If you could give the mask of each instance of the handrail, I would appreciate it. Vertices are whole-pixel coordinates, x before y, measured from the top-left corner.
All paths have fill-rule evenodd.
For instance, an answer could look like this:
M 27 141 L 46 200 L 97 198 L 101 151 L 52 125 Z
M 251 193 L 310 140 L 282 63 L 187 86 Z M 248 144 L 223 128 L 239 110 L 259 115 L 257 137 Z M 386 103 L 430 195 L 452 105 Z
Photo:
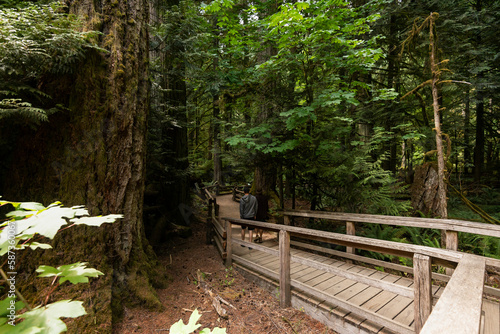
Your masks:
M 420 253 L 432 257 L 436 263 L 447 267 L 454 268 L 464 254 L 456 251 L 431 247 L 374 239 L 358 236 L 354 236 L 324 231 L 307 229 L 293 226 L 273 224 L 250 220 L 227 217 L 222 217 L 222 219 L 238 225 L 244 224 L 275 232 L 284 231 L 289 233 L 293 236 L 297 236 L 302 238 L 319 241 L 354 247 L 366 250 L 404 257 L 412 258 L 414 253 Z M 500 260 L 492 259 L 488 258 L 490 265 L 500 267 Z
M 287 216 L 304 217 L 311 218 L 326 219 L 338 221 L 345 221 L 365 223 L 372 223 L 388 225 L 428 228 L 460 232 L 471 233 L 488 236 L 500 237 L 500 225 L 496 225 L 451 219 L 439 219 L 412 217 L 392 216 L 377 215 L 344 213 L 336 212 L 328 212 L 301 210 L 286 210 L 282 213 Z
M 464 268 L 471 268 L 463 263 L 483 263 L 482 272 L 480 267 L 474 270 L 475 276 L 479 275 L 484 280 L 484 274 L 485 264 L 500 268 L 500 260 L 493 259 L 459 252 L 452 250 L 429 247 L 368 238 L 359 236 L 342 234 L 308 229 L 286 225 L 279 225 L 250 220 L 222 217 L 226 221 L 227 241 L 227 252 L 226 265 L 231 265 L 233 260 L 232 249 L 232 224 L 244 224 L 255 227 L 261 228 L 279 233 L 279 250 L 278 254 L 280 259 L 279 279 L 280 291 L 280 304 L 284 307 L 290 306 L 291 300 L 291 285 L 303 290 L 308 287 L 290 280 L 290 262 L 296 261 L 300 263 L 305 262 L 290 255 L 290 237 L 294 236 L 307 239 L 338 244 L 361 249 L 399 256 L 413 258 L 414 266 L 415 327 L 418 334 L 428 318 L 432 314 L 431 275 L 431 264 L 436 263 L 451 268 L 455 268 L 457 263 L 462 263 L 454 273 L 445 291 L 456 289 L 457 281 L 466 286 L 463 276 Z M 376 283 L 371 280 L 352 273 L 342 273 L 323 264 L 308 260 L 307 265 L 334 273 L 362 283 L 385 289 L 387 289 L 386 283 Z M 359 307 L 333 298 L 340 307 L 345 307 L 349 310 L 355 310 L 369 319 L 383 322 L 385 326 L 398 332 L 403 332 L 397 323 L 366 311 Z M 397 287 L 388 289 L 406 296 L 410 295 L 408 289 Z M 249 244 L 242 241 L 234 240 L 238 244 Z M 256 244 L 253 248 L 260 249 L 264 247 Z M 470 280 L 476 285 L 477 276 Z M 483 288 L 483 281 L 481 281 L 481 299 Z M 234 257 L 239 261 L 243 260 L 236 256 Z M 306 291 L 311 294 L 311 288 Z M 478 309 L 475 304 L 474 310 Z M 432 331 L 424 333 L 435 333 Z
M 355 223 L 371 223 L 398 226 L 403 226 L 423 228 L 439 229 L 445 231 L 445 243 L 446 249 L 458 251 L 458 232 L 470 233 L 487 236 L 500 237 L 500 225 L 496 225 L 451 219 L 439 219 L 412 217 L 391 216 L 332 212 L 303 210 L 283 210 L 285 224 L 289 224 L 291 217 L 300 217 L 326 219 L 345 222 L 346 226 L 346 231 L 348 235 L 356 235 Z M 355 247 L 347 247 L 346 253 L 355 254 Z M 446 275 L 452 275 L 453 269 L 446 269 Z M 499 295 L 499 291 L 494 291 L 494 295 Z M 490 265 L 491 260 L 487 260 L 487 265 Z M 488 291 L 492 290 L 488 286 Z
M 479 258 L 465 254 L 460 261 L 455 272 L 422 329 L 420 334 L 446 333 L 463 334 L 470 334 L 479 333 L 481 321 L 481 314 L 483 295 L 485 263 L 484 259 Z

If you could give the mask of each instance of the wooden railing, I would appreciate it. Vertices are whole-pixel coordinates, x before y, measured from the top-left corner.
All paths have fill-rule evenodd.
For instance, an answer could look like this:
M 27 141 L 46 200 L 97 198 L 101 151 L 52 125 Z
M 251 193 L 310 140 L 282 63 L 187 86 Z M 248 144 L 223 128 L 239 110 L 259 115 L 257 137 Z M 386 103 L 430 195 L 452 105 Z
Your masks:
M 244 193 L 242 189 L 244 188 L 242 187 L 235 186 L 232 191 L 232 196 L 233 194 L 232 200 L 238 202 L 240 201 L 241 197 L 243 197 Z
M 362 283 L 415 299 L 415 330 L 351 303 L 332 296 L 328 296 L 332 303 L 342 308 L 388 328 L 398 333 L 420 333 L 428 317 L 432 323 L 421 332 L 426 333 L 438 333 L 433 330 L 435 325 L 431 325 L 440 312 L 446 312 L 448 303 L 456 302 L 455 296 L 461 293 L 456 286 L 470 286 L 478 287 L 465 297 L 475 301 L 459 311 L 446 313 L 449 321 L 458 324 L 464 319 L 469 319 L 478 330 L 466 333 L 478 333 L 480 327 L 477 315 L 481 313 L 481 304 L 483 291 L 484 265 L 500 268 L 500 260 L 462 253 L 455 250 L 435 248 L 341 234 L 301 228 L 288 225 L 291 216 L 339 220 L 352 222 L 362 222 L 444 229 L 453 232 L 461 231 L 480 234 L 497 236 L 500 231 L 495 227 L 490 230 L 476 223 L 445 220 L 444 224 L 441 220 L 426 220 L 424 226 L 424 220 L 404 217 L 389 217 L 332 213 L 285 211 L 285 225 L 278 225 L 226 217 L 227 249 L 226 265 L 231 265 L 233 260 L 279 281 L 280 293 L 280 302 L 283 307 L 289 306 L 291 302 L 291 287 L 321 299 L 325 299 L 323 292 L 290 279 L 290 262 L 296 262 Z M 414 288 L 399 286 L 351 272 L 345 272 L 319 262 L 290 255 L 291 236 L 302 239 L 330 243 L 345 246 L 349 249 L 360 249 L 414 259 L 414 266 L 411 270 L 414 276 Z M 279 250 L 271 249 L 258 244 L 251 243 L 231 238 L 231 224 L 244 224 L 279 233 Z M 232 253 L 232 243 L 243 245 L 280 257 L 279 275 Z M 432 263 L 453 269 L 458 265 L 456 272 L 451 277 L 440 275 L 441 279 L 450 281 L 443 294 L 445 297 L 435 309 L 436 315 L 432 310 L 431 280 L 434 274 L 430 271 Z M 347 258 L 368 262 L 368 258 L 359 256 L 352 253 L 338 252 L 300 242 L 298 246 L 331 254 L 342 255 Z M 462 273 L 472 268 L 471 263 L 484 263 L 474 268 L 472 278 Z M 377 264 L 389 267 L 393 265 L 380 260 Z M 408 270 L 408 267 L 396 265 L 398 269 Z M 456 333 L 453 331 L 440 331 L 445 332 Z
M 226 259 L 227 254 L 226 251 L 226 243 L 227 245 L 226 236 L 227 236 L 224 225 L 220 219 L 219 214 L 219 206 L 217 202 L 216 196 L 233 193 L 236 186 L 222 186 L 217 184 L 203 187 L 200 188 L 196 183 L 196 188 L 199 196 L 206 201 L 207 209 L 207 218 L 206 216 L 207 228 L 206 243 L 209 244 L 214 243 L 222 258 L 222 259 Z
M 292 217 L 298 217 L 318 219 L 323 219 L 342 222 L 346 224 L 346 233 L 349 235 L 356 235 L 356 223 L 378 224 L 444 230 L 446 237 L 446 249 L 458 251 L 458 232 L 470 233 L 485 236 L 500 237 L 500 226 L 488 224 L 466 221 L 450 219 L 439 219 L 407 217 L 342 213 L 336 212 L 326 212 L 302 210 L 285 210 L 283 212 L 285 225 L 289 225 Z M 405 266 L 386 262 L 357 255 L 355 255 L 355 248 L 351 247 L 347 247 L 346 252 L 341 252 L 323 248 L 298 242 L 292 242 L 293 245 L 317 251 L 323 251 L 332 255 L 341 256 L 352 260 L 356 260 L 387 268 L 404 272 L 411 273 L 412 269 Z M 446 270 L 447 275 L 436 273 L 432 273 L 432 278 L 445 282 L 448 282 L 453 271 L 451 268 Z M 500 289 L 494 289 L 490 287 L 485 287 L 487 293 L 500 297 Z

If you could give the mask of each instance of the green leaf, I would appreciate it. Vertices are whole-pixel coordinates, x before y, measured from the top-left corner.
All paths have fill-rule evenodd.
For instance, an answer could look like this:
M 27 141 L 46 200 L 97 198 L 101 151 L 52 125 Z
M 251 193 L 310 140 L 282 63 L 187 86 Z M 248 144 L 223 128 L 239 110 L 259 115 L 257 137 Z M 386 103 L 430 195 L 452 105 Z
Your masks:
M 85 268 L 87 263 L 85 262 L 82 263 L 78 262 L 73 264 L 68 265 L 64 265 L 56 268 L 49 266 L 41 265 L 36 271 L 40 273 L 39 277 L 49 277 L 58 276 L 60 277 L 59 281 L 60 285 L 66 281 L 70 281 L 72 284 L 85 283 L 89 281 L 88 277 L 98 277 L 99 275 L 103 275 L 103 273 L 95 269 L 91 268 Z
M 35 202 L 22 202 L 18 207 L 18 209 L 29 210 L 33 211 L 37 211 L 45 209 L 45 208 L 42 204 Z
M 20 240 L 27 240 L 38 234 L 53 239 L 61 227 L 68 224 L 68 221 L 76 225 L 83 224 L 91 226 L 99 226 L 104 223 L 111 223 L 124 216 L 115 214 L 105 216 L 93 217 L 88 217 L 88 211 L 82 206 L 76 206 L 68 208 L 61 206 L 60 202 L 56 202 L 50 205 L 46 208 L 38 203 L 23 203 L 0 201 L 0 205 L 12 204 L 17 210 L 11 212 L 6 215 L 12 220 L 1 225 L 13 224 L 16 234 L 15 239 L 9 238 L 8 232 L 12 229 L 6 226 L 0 233 L 0 256 L 4 255 L 9 250 L 9 246 L 16 246 L 17 249 L 23 249 L 28 246 L 33 249 L 40 248 L 46 249 L 50 247 L 45 244 L 33 243 L 21 246 L 18 245 Z
M 191 315 L 188 324 L 184 324 L 182 320 L 183 319 L 181 319 L 170 327 L 170 333 L 173 334 L 189 334 L 201 327 L 201 324 L 196 324 L 198 320 L 199 320 L 201 316 L 197 310 L 196 308 Z
M 52 247 L 51 245 L 43 243 L 33 242 L 29 242 L 29 243 L 17 246 L 16 249 L 24 249 L 27 247 L 34 250 L 38 248 L 45 249 L 51 249 Z
M 45 307 L 39 307 L 18 316 L 24 320 L 11 329 L 10 333 L 60 333 L 67 330 L 66 324 L 59 318 L 64 317 L 74 318 L 87 314 L 83 306 L 82 307 L 83 302 L 79 301 L 62 300 L 48 305 Z
M 8 297 L 0 301 L 0 318 L 7 318 L 7 315 L 10 314 L 10 309 L 12 309 L 16 311 L 21 310 L 26 305 L 20 301 L 15 302 L 15 298 Z M 14 305 L 14 307 L 11 306 Z
M 120 219 L 124 216 L 120 214 L 112 214 L 110 215 L 105 216 L 87 217 L 80 217 L 72 219 L 70 219 L 70 222 L 74 223 L 76 225 L 82 225 L 82 224 L 90 226 L 99 226 L 103 224 L 104 223 L 112 223 L 116 221 L 116 219 Z

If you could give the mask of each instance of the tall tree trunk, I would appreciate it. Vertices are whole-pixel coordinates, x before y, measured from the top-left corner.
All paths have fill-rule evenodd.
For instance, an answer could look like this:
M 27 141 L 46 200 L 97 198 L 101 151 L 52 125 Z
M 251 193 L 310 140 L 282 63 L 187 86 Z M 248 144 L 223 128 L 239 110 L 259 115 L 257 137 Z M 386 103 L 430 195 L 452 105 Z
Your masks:
M 220 105 L 222 96 L 218 90 L 217 92 L 213 92 L 213 100 L 212 104 L 213 112 L 213 126 L 212 130 L 213 155 L 212 154 L 213 162 L 213 181 L 223 185 L 222 172 L 221 142 L 220 137 Z M 219 43 L 218 37 L 214 37 L 213 44 L 213 48 L 215 52 L 217 52 L 213 60 L 213 70 L 215 74 L 218 71 L 219 57 L 218 53 Z M 218 20 L 214 19 L 213 24 L 214 36 L 218 36 L 218 30 L 217 21 Z
M 221 144 L 220 133 L 220 115 L 219 100 L 214 97 L 213 106 L 213 135 L 212 133 L 213 139 L 213 181 L 223 185 L 222 172 Z
M 446 195 L 445 172 L 445 164 L 442 140 L 439 99 L 438 89 L 437 84 L 439 80 L 440 72 L 436 56 L 437 47 L 436 46 L 435 25 L 435 21 L 438 17 L 437 13 L 431 13 L 429 25 L 430 43 L 430 60 L 432 75 L 432 83 L 431 87 L 432 91 L 433 103 L 434 119 L 436 135 L 437 160 L 438 164 L 438 197 L 439 205 L 437 214 L 442 218 L 447 218 L 447 200 Z
M 476 88 L 476 138 L 474 150 L 474 181 L 480 182 L 483 169 L 484 159 L 484 146 L 485 142 L 484 131 L 484 95 L 481 87 Z M 482 0 L 476 0 L 476 12 L 478 13 L 482 11 Z M 479 71 L 477 78 L 478 86 L 481 86 L 483 83 L 483 73 Z M 480 46 L 482 42 L 481 34 L 478 32 L 476 39 L 476 45 Z
M 470 141 L 470 134 L 469 136 L 470 128 L 470 92 L 468 88 L 465 94 L 464 120 L 464 153 L 463 151 L 464 157 L 464 170 L 465 174 L 470 174 L 468 165 L 472 162 L 471 158 Z
M 84 298 L 88 314 L 74 322 L 68 332 L 92 332 L 98 327 L 100 333 L 112 333 L 112 316 L 119 315 L 124 303 L 148 302 L 149 306 L 160 305 L 149 281 L 161 276 L 153 273 L 155 257 L 145 237 L 142 220 L 146 145 L 146 119 L 149 101 L 148 76 L 148 2 L 144 0 L 101 2 L 82 0 L 70 2 L 70 12 L 87 19 L 85 29 L 100 30 L 103 34 L 99 43 L 108 53 L 92 53 L 80 67 L 71 84 L 57 89 L 68 89 L 63 102 L 68 102 L 70 111 L 54 115 L 49 122 L 34 133 L 26 132 L 18 144 L 10 174 L 7 178 L 6 198 L 11 198 L 49 203 L 58 199 L 67 205 L 85 204 L 92 214 L 123 213 L 124 219 L 110 226 L 99 228 L 77 228 L 64 231 L 54 244 L 54 249 L 44 253 L 38 264 L 61 264 L 84 261 L 104 272 L 106 276 L 94 282 L 82 297 L 81 292 L 69 291 L 67 297 Z
M 484 158 L 484 147 L 485 143 L 484 128 L 484 99 L 482 91 L 478 91 L 476 95 L 477 102 L 476 103 L 476 138 L 474 150 L 474 181 L 479 182 L 481 181 L 481 175 L 483 170 Z

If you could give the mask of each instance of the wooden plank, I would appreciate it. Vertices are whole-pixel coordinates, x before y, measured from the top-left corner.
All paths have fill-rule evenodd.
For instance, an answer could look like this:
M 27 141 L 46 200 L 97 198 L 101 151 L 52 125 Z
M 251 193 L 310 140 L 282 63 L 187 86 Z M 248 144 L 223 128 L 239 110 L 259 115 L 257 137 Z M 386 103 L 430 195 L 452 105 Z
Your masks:
M 214 228 L 221 237 L 225 239 L 227 238 L 227 234 L 226 231 L 225 231 L 221 221 L 218 219 L 212 219 L 212 223 L 214 226 Z
M 431 313 L 432 307 L 431 259 L 427 256 L 419 254 L 415 254 L 413 259 L 414 267 L 414 310 L 414 314 L 415 320 L 414 325 L 415 333 L 419 334 L 428 318 Z
M 226 223 L 227 240 L 228 240 L 226 247 L 226 251 L 227 255 L 226 260 L 226 266 L 231 266 L 232 264 L 232 226 L 231 222 L 227 220 Z
M 216 247 L 222 259 L 227 259 L 227 253 L 224 249 L 223 245 L 222 245 L 220 240 L 218 236 L 214 236 L 214 239 Z
M 280 307 L 289 307 L 291 304 L 291 289 L 290 266 L 290 261 L 291 257 L 290 252 L 290 233 L 285 231 L 280 231 L 279 236 L 279 247 L 280 269 L 279 281 L 280 289 Z
M 291 233 L 291 235 L 323 242 L 328 242 L 346 246 L 351 246 L 357 248 L 410 258 L 412 258 L 414 253 L 426 255 L 434 258 L 434 262 L 449 267 L 455 267 L 456 263 L 460 260 L 463 254 L 458 252 L 430 247 L 395 242 L 375 239 L 370 239 L 357 236 L 351 236 L 330 232 L 316 230 L 312 230 L 298 227 L 272 224 L 249 220 L 230 218 L 223 218 L 231 220 L 233 224 L 245 224 L 274 231 L 284 230 Z M 487 264 L 500 267 L 500 260 L 487 258 Z
M 473 256 L 468 254 L 464 254 L 451 279 L 432 312 L 420 333 L 426 334 L 435 333 L 441 333 L 468 334 L 479 333 L 482 307 L 485 264 L 484 258 Z
M 290 224 L 290 216 L 286 215 L 283 216 L 284 220 L 284 225 L 285 225 L 289 226 Z
M 344 300 L 348 300 L 363 291 L 367 289 L 369 286 L 365 284 L 361 283 L 356 283 L 336 294 L 335 296 Z
M 353 222 L 346 222 L 346 234 L 351 235 L 356 235 L 355 230 L 355 223 Z M 346 249 L 346 253 L 351 254 L 355 254 L 355 248 L 351 247 L 347 247 Z
M 483 298 L 483 303 L 482 307 L 485 314 L 485 319 L 483 331 L 484 334 L 500 334 L 500 305 L 498 302 L 494 302 Z
M 394 317 L 394 313 L 398 313 L 402 311 L 402 309 L 397 310 L 397 311 L 391 308 L 391 305 L 398 305 L 398 300 L 402 297 L 393 293 L 385 291 L 382 291 L 377 295 L 366 303 L 362 305 L 365 308 L 371 309 L 377 314 L 388 317 L 380 312 L 387 312 L 387 310 L 393 311 L 389 314 L 391 319 Z M 384 278 L 384 280 L 390 279 L 393 283 L 405 286 L 409 286 L 413 283 L 412 281 L 395 275 L 391 275 L 388 277 Z M 361 326 L 369 331 L 374 332 L 379 332 L 382 328 L 381 324 L 377 323 L 364 321 Z
M 334 284 L 327 288 L 323 290 L 324 294 L 330 296 L 334 296 L 339 299 L 336 295 L 342 292 L 356 284 L 356 282 L 348 279 L 343 278 L 339 276 L 334 276 L 340 278 Z M 340 317 L 343 317 L 350 312 L 348 311 L 337 307 L 332 309 L 333 313 Z M 353 266 L 346 270 L 356 273 L 363 271 L 363 268 L 359 266 Z M 325 301 L 321 304 L 328 302 L 328 298 L 325 297 Z
M 256 261 L 252 258 L 250 258 L 250 260 L 260 265 L 268 268 L 272 270 L 276 270 L 279 269 L 279 257 L 277 257 L 270 255 L 265 256 L 267 257 L 260 258 Z
M 446 230 L 445 233 L 445 241 L 446 249 L 457 251 L 458 249 L 458 233 L 459 232 Z M 446 268 L 446 274 L 450 276 L 453 274 L 453 269 L 449 268 Z
M 344 301 L 331 295 L 327 295 L 327 300 L 333 305 L 337 305 L 348 312 L 352 312 L 360 315 L 371 321 L 379 323 L 384 326 L 389 328 L 394 331 L 401 334 L 413 334 L 413 332 L 410 328 L 401 325 L 395 322 L 391 319 L 388 319 L 385 317 L 377 315 L 374 312 L 368 311 L 353 304 L 347 301 Z M 323 291 L 308 286 L 297 281 L 293 281 L 293 285 L 298 289 L 319 299 L 326 297 Z
M 235 262 L 244 266 L 248 268 L 256 273 L 262 274 L 278 282 L 279 282 L 279 274 L 275 272 L 264 267 L 254 263 L 242 257 L 235 255 L 233 255 L 234 261 Z
M 414 309 L 413 300 L 403 311 L 394 318 L 394 320 L 405 325 L 411 326 L 414 321 Z M 436 299 L 438 294 L 441 288 L 441 287 L 437 286 L 433 286 L 432 288 L 434 299 L 435 301 Z
M 389 291 L 408 297 L 413 297 L 414 291 L 411 289 L 400 286 L 397 286 L 378 280 L 362 275 L 357 274 L 346 271 L 315 261 L 303 259 L 299 257 L 292 257 L 292 261 L 298 262 L 303 264 L 307 264 L 308 266 L 328 272 L 338 276 L 344 277 L 353 281 L 362 283 L 379 288 L 384 290 Z
M 494 225 L 467 221 L 448 219 L 437 219 L 410 217 L 388 216 L 379 215 L 357 214 L 334 212 L 327 212 L 300 210 L 301 211 L 286 210 L 282 213 L 291 216 L 327 219 L 339 221 L 349 221 L 367 223 L 374 223 L 388 225 L 417 227 L 422 228 L 428 228 L 446 230 L 492 236 L 496 237 L 500 237 L 500 225 Z
M 402 312 L 411 304 L 412 304 L 413 300 L 409 298 L 401 296 L 396 296 L 396 297 L 378 311 L 377 314 L 380 314 L 385 316 L 391 319 L 394 319 Z
M 309 249 L 327 254 L 329 254 L 344 258 L 350 259 L 369 264 L 381 267 L 395 270 L 407 273 L 413 274 L 413 269 L 414 268 L 380 260 L 369 258 L 364 256 L 349 254 L 331 249 L 327 248 L 294 241 L 292 241 L 291 244 L 302 248 Z M 449 276 L 432 272 L 432 279 L 439 280 L 444 282 L 448 282 L 450 278 Z M 491 288 L 491 290 L 487 290 L 485 291 L 494 295 L 500 297 L 500 289 Z M 490 287 L 485 287 L 486 290 Z
M 386 301 L 387 303 L 388 298 L 392 297 L 392 294 L 387 293 L 383 295 L 381 290 L 377 288 L 371 287 L 366 288 L 363 292 L 352 297 L 348 301 L 356 305 L 361 306 L 368 308 L 374 305 L 378 305 L 383 304 L 384 306 Z M 377 272 L 372 275 L 373 278 L 377 278 L 389 282 L 394 282 L 399 278 L 396 276 L 381 272 Z M 366 319 L 356 314 L 350 314 L 345 317 L 358 326 L 360 326 Z M 376 307 L 372 307 L 372 309 L 376 309 Z

